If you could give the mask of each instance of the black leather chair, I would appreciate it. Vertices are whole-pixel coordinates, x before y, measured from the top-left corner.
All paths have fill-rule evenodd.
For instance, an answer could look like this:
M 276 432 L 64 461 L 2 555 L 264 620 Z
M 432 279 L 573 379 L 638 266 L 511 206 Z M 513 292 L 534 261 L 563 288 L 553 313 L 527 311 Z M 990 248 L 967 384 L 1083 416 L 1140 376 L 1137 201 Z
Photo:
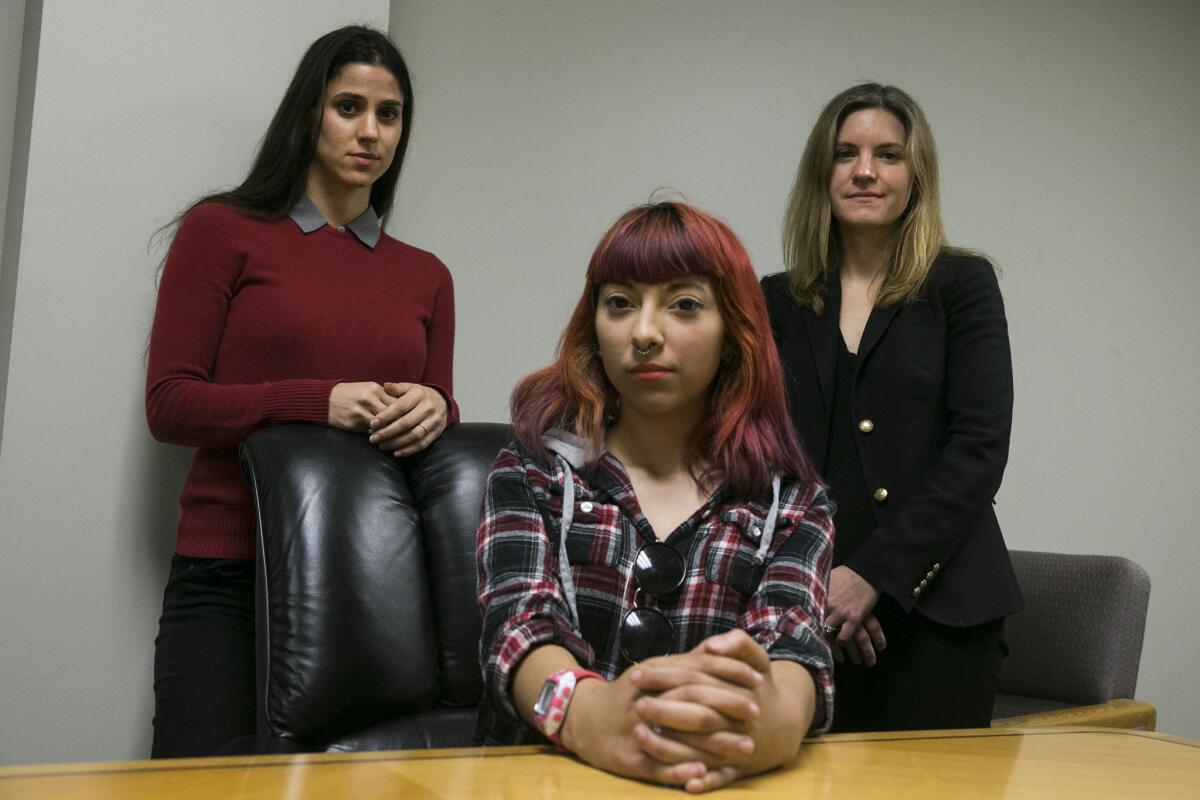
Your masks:
M 487 470 L 510 434 L 507 425 L 468 422 L 451 428 L 426 451 L 401 461 L 372 447 L 363 436 L 311 425 L 288 425 L 258 430 L 241 447 L 241 460 L 254 497 L 258 519 L 258 606 L 257 619 L 258 739 L 241 751 L 334 751 L 466 746 L 471 743 L 475 709 L 482 690 L 478 651 L 481 622 L 476 597 L 475 540 Z

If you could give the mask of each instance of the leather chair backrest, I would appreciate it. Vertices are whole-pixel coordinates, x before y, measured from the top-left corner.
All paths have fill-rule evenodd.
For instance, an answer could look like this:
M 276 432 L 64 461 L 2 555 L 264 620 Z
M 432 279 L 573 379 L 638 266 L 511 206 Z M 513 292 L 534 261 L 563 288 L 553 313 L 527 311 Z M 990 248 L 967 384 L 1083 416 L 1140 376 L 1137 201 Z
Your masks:
M 477 423 L 452 427 L 426 452 L 400 461 L 370 445 L 364 436 L 312 425 L 278 426 L 255 432 L 242 447 L 242 462 L 255 500 L 258 517 L 258 670 L 260 734 L 314 744 L 389 719 L 447 706 L 474 707 L 481 690 L 477 651 L 480 623 L 475 597 L 474 545 L 486 473 L 508 436 L 507 426 Z
M 442 705 L 475 708 L 483 690 L 479 657 L 482 620 L 477 595 L 476 542 L 487 475 L 496 456 L 511 438 L 510 426 L 494 423 L 464 423 L 450 429 L 429 449 L 406 460 L 405 471 L 420 520 L 437 644 L 440 696 Z
M 1009 552 L 1027 605 L 1023 611 L 1007 619 L 1004 633 L 1010 649 L 1000 677 L 1000 693 L 1054 700 L 1073 705 L 1101 703 L 1117 698 L 1134 698 L 1151 584 L 1146 571 L 1130 560 L 1116 556 L 1074 555 L 1014 550 Z

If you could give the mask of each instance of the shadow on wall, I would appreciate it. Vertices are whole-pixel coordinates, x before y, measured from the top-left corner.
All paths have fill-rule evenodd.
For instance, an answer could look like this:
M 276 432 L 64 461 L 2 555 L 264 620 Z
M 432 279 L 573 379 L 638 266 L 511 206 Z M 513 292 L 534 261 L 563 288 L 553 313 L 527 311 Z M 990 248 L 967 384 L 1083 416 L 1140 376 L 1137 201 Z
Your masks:
M 169 559 L 174 550 L 179 511 L 179 495 L 187 476 L 196 448 L 159 443 L 143 428 L 131 435 L 129 458 L 126 462 L 132 470 L 126 485 L 133 488 L 136 497 L 130 500 L 139 506 L 140 512 L 136 518 L 142 546 L 140 550 L 162 571 L 164 582 Z M 162 585 L 157 587 L 161 595 Z
M 137 584 L 128 590 L 127 607 L 133 618 L 127 622 L 139 632 L 137 649 L 144 654 L 136 669 L 139 685 L 126 687 L 132 700 L 130 712 L 134 721 L 130 746 L 136 757 L 150 757 L 154 708 L 153 689 L 153 654 L 164 589 L 175 545 L 179 495 L 188 473 L 196 449 L 155 442 L 145 425 L 141 391 L 135 395 L 142 425 L 131 426 L 126 444 L 126 457 L 121 461 L 127 473 L 121 483 L 129 494 L 123 500 L 132 524 L 129 573 Z

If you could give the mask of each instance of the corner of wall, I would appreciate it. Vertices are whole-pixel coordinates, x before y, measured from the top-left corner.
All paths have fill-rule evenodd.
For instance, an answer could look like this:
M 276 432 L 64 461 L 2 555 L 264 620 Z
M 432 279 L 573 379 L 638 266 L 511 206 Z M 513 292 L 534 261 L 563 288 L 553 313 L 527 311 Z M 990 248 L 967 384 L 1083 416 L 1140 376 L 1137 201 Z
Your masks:
M 4 423 L 20 249 L 30 145 L 42 12 L 42 0 L 26 0 L 21 43 L 17 96 L 13 118 L 11 153 L 0 153 L 0 158 L 11 158 L 3 227 L 0 238 L 0 451 L 3 447 Z

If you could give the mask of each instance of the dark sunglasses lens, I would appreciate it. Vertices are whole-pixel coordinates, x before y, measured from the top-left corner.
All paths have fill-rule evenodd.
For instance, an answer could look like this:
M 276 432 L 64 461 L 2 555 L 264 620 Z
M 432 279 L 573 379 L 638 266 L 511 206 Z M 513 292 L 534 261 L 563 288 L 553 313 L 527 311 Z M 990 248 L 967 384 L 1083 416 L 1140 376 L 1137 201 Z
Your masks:
M 674 549 L 662 542 L 647 544 L 637 554 L 634 566 L 634 579 L 640 589 L 651 594 L 662 595 L 668 594 L 678 589 L 683 582 L 685 569 L 683 557 Z
M 642 607 L 630 610 L 625 616 L 621 630 L 621 652 L 630 661 L 636 663 L 655 657 L 669 654 L 673 649 L 673 626 L 669 619 L 658 609 Z

